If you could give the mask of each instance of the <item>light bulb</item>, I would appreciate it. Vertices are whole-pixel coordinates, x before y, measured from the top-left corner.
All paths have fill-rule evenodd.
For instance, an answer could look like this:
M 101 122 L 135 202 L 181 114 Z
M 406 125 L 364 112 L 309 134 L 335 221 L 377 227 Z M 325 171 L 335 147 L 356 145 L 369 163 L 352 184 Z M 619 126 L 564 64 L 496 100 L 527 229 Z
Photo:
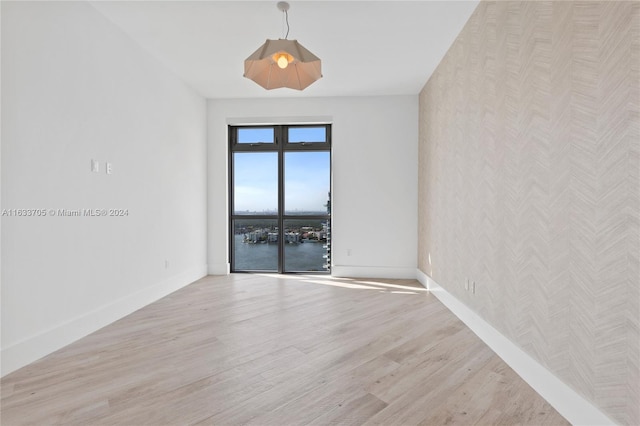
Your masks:
M 279 54 L 277 61 L 277 65 L 282 69 L 288 68 L 287 67 L 289 62 L 286 54 L 281 54 L 280 56 Z

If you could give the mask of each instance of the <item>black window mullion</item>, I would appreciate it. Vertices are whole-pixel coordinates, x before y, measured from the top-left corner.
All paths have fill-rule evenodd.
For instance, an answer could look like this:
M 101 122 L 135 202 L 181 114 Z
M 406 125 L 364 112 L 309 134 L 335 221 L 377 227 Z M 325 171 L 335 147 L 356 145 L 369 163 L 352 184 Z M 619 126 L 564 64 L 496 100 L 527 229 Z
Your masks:
M 283 215 L 283 219 L 286 220 L 296 220 L 300 219 L 313 220 L 325 220 L 331 217 L 329 216 L 331 215 Z
M 283 126 L 277 126 L 276 133 L 276 144 L 278 147 L 278 222 L 278 273 L 284 273 L 284 236 L 285 238 L 284 229 L 284 154 L 283 147 L 285 147 Z
M 234 150 L 233 152 L 234 138 L 234 131 L 232 127 L 228 126 L 229 143 L 228 166 L 228 180 L 229 184 L 228 193 L 229 210 L 228 229 L 228 255 L 232 272 L 235 268 L 235 263 L 234 254 L 235 250 L 234 243 L 235 239 L 234 224 L 234 190 L 235 184 L 233 164 Z
M 237 135 L 237 128 L 228 125 L 229 143 L 228 169 L 229 189 L 228 197 L 229 203 L 228 236 L 229 240 L 228 244 L 229 250 L 229 258 L 232 272 L 235 268 L 235 260 L 234 256 L 235 250 L 235 234 L 234 230 L 235 226 L 234 220 L 235 194 L 234 190 L 235 186 L 234 161 L 234 146 L 236 145 Z

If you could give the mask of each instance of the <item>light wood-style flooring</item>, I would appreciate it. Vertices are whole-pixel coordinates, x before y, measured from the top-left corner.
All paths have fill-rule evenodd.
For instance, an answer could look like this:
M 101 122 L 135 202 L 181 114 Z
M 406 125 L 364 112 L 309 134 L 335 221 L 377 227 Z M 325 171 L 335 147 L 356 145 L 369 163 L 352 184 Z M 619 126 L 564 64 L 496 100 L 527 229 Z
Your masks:
M 234 274 L 220 277 L 206 277 L 30 365 L 4 377 L 1 382 L 1 425 L 6 426 L 27 424 L 130 425 L 375 425 L 442 425 L 446 424 L 563 425 L 568 423 L 432 295 L 413 280 L 338 279 L 325 276 L 291 276 Z

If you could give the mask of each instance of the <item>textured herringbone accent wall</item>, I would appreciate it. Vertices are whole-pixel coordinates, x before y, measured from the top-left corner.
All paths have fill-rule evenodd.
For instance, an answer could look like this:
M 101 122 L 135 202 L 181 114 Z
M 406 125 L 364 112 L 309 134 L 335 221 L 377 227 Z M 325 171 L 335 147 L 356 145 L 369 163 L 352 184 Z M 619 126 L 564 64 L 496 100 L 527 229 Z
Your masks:
M 640 425 L 640 265 L 640 115 L 639 111 L 640 61 L 640 3 L 636 2 L 482 2 L 420 94 L 419 267 L 588 400 L 621 424 Z M 478 283 L 475 295 L 463 288 L 466 277 Z

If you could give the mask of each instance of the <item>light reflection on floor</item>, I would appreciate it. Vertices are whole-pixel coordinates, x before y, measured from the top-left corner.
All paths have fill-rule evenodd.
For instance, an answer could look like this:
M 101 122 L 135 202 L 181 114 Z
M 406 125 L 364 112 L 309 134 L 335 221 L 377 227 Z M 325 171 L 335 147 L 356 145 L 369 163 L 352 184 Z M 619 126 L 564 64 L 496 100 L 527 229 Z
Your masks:
M 378 280 L 368 279 L 334 277 L 326 275 L 283 274 L 270 273 L 256 273 L 256 275 L 287 280 L 297 280 L 303 283 L 317 284 L 322 285 L 349 289 L 364 290 L 376 290 L 381 293 L 398 294 L 422 294 L 429 293 L 427 289 L 423 287 L 416 281 L 410 285 L 405 285 L 389 282 L 383 279 Z

